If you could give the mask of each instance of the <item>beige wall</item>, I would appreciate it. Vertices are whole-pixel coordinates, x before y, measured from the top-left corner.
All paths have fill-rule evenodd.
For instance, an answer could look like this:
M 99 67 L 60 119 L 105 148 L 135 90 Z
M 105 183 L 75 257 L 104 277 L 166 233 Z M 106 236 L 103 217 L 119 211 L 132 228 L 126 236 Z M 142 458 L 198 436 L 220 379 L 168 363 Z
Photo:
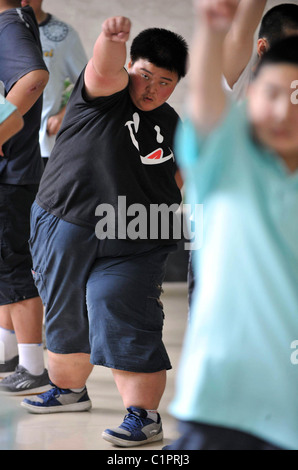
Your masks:
M 87 54 L 89 58 L 92 53 L 93 45 L 101 29 L 101 24 L 107 17 L 117 15 L 128 16 L 132 22 L 132 38 L 142 30 L 149 27 L 162 27 L 170 29 L 180 34 L 189 42 L 191 41 L 193 26 L 192 0 L 89 0 L 85 1 L 81 0 L 44 0 L 43 5 L 44 9 L 49 12 L 54 14 L 74 26 L 79 33 Z M 186 83 L 188 79 L 184 79 L 178 86 L 171 98 L 169 102 L 179 113 L 183 112 Z M 266 10 L 283 2 L 280 0 L 268 0 Z M 298 4 L 298 0 L 288 0 L 284 3 L 294 3 Z

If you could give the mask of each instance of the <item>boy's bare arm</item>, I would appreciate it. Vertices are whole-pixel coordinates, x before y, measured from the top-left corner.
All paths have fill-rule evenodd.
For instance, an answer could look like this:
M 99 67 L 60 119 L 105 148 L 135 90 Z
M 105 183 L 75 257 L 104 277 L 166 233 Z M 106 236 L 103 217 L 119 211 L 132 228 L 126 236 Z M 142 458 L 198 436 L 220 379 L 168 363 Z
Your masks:
M 230 30 L 225 40 L 224 47 L 224 75 L 230 87 L 232 88 L 249 62 L 253 52 L 254 44 L 254 35 L 261 20 L 263 15 L 267 0 L 240 0 L 238 10 Z
M 93 52 L 93 56 L 87 65 L 85 73 L 85 82 L 86 90 L 90 98 L 95 98 L 101 96 L 108 96 L 125 88 L 128 83 L 128 74 L 124 68 L 127 56 L 126 43 L 129 38 L 131 27 L 131 23 L 129 19 L 124 17 L 113 17 L 106 20 L 102 26 L 102 31 L 95 44 Z
M 41 95 L 48 81 L 49 77 L 49 73 L 45 70 L 40 69 L 30 72 L 19 79 L 11 89 L 8 94 L 6 98 L 9 101 L 17 107 L 19 112 L 23 116 L 28 112 L 38 99 Z
M 222 117 L 226 107 L 226 97 L 222 87 L 223 57 L 223 42 L 235 16 L 238 4 L 238 0 L 195 0 L 195 29 L 190 60 L 189 85 L 189 101 L 190 113 L 200 132 L 205 133 L 209 133 L 216 125 Z

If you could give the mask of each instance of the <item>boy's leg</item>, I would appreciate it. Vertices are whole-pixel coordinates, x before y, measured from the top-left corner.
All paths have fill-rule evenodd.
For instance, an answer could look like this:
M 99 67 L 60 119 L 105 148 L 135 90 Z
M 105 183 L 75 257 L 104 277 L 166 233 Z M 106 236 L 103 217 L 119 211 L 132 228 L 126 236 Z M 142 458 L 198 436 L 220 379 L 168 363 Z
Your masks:
M 15 370 L 18 365 L 19 361 L 18 350 L 18 346 L 16 337 L 10 315 L 3 306 L 0 312 L 0 353 L 0 380 L 12 374 Z
M 120 244 L 121 255 L 99 257 L 93 267 L 87 285 L 87 302 L 90 327 L 91 363 L 103 365 L 112 369 L 115 381 L 128 413 L 120 427 L 113 429 L 107 429 L 103 434 L 104 438 L 116 445 L 128 447 L 162 439 L 162 425 L 157 409 L 165 388 L 166 380 L 166 370 L 172 368 L 161 338 L 164 318 L 163 308 L 160 298 L 162 281 L 164 277 L 167 258 L 171 248 L 134 245 L 132 254 L 124 254 Z
M 0 323 L 1 327 L 15 331 L 18 343 L 42 343 L 43 306 L 40 298 L 38 297 L 33 298 L 3 306 L 0 306 Z
M 157 410 L 165 389 L 166 383 L 166 370 L 161 371 L 154 373 L 136 373 L 118 370 L 113 369 L 113 373 L 114 379 L 126 409 L 132 406 L 139 408 L 151 410 Z
M 21 405 L 31 413 L 36 414 L 46 414 L 66 412 L 88 411 L 92 406 L 87 390 L 86 385 L 87 380 L 92 371 L 93 367 L 90 363 L 90 355 L 85 353 L 65 354 L 58 354 L 48 351 L 48 359 L 51 390 L 42 394 L 24 399 Z
M 81 353 L 71 354 L 56 354 L 48 351 L 49 374 L 51 380 L 58 388 L 67 389 L 79 389 L 84 387 L 88 378 L 92 371 L 93 366 L 90 362 L 90 355 Z
M 82 411 L 90 408 L 91 404 L 85 386 L 86 381 L 92 369 L 89 360 L 90 349 L 89 342 L 89 329 L 86 302 L 86 284 L 90 270 L 96 256 L 98 242 L 93 231 L 88 229 L 68 223 L 43 210 L 35 203 L 32 208 L 31 238 L 30 242 L 33 261 L 33 274 L 45 307 L 45 322 L 49 364 L 49 373 L 52 386 L 50 392 L 30 400 L 26 399 L 22 404 L 32 413 L 46 413 L 70 411 Z
M 161 417 L 157 411 L 161 399 L 165 389 L 166 381 L 166 370 L 153 373 L 137 373 L 118 370 L 113 369 L 113 376 L 118 389 L 128 413 L 125 417 L 123 422 L 119 427 L 112 429 L 107 429 L 103 432 L 102 437 L 113 444 L 122 447 L 138 446 L 148 443 L 162 440 L 163 436 Z
M 9 305 L 3 305 L 5 306 L 0 306 L 0 326 L 5 329 L 8 330 L 14 331 L 14 327 L 12 321 L 10 312 Z
M 11 393 L 23 391 L 19 383 L 31 381 L 30 389 L 35 388 L 33 384 L 35 376 L 40 385 L 41 374 L 48 383 L 47 373 L 44 368 L 44 357 L 42 344 L 42 332 L 43 306 L 37 290 L 34 284 L 31 272 L 32 262 L 28 242 L 30 234 L 30 210 L 38 188 L 37 185 L 22 186 L 10 185 L 1 185 L 0 198 L 0 243 L 1 247 L 0 266 L 0 328 L 16 334 L 14 335 L 1 335 L 11 343 L 13 336 L 15 341 L 15 357 L 5 357 L 5 363 L 0 366 L 0 373 L 2 377 L 13 374 L 2 382 L 0 389 Z M 16 383 L 19 376 L 17 389 L 12 386 L 12 382 Z M 5 344 L 3 348 L 11 349 L 10 344 Z M 20 379 L 20 366 L 23 372 Z

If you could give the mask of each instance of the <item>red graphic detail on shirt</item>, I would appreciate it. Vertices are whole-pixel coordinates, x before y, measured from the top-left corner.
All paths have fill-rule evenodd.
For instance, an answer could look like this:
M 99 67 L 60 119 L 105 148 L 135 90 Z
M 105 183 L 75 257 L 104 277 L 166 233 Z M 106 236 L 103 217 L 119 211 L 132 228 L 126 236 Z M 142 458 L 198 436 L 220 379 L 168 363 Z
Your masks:
M 154 160 L 152 159 L 158 160 L 156 159 L 161 159 L 163 155 L 163 150 L 161 149 L 157 149 L 157 150 L 153 152 L 147 156 L 147 159 L 151 159 Z

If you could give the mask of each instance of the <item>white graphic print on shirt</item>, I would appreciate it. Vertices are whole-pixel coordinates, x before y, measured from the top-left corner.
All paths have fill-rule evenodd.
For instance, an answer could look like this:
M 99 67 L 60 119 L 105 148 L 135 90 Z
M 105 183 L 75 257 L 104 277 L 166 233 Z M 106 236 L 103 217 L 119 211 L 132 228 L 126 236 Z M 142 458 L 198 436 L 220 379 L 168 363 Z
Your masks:
M 171 149 L 169 147 L 170 154 L 164 157 L 164 152 L 162 148 L 158 148 L 146 156 L 140 156 L 142 163 L 146 165 L 154 165 L 164 163 L 169 160 L 174 159 L 174 155 Z M 140 123 L 140 117 L 137 112 L 133 114 L 133 121 L 127 121 L 125 125 L 128 127 L 133 145 L 140 151 L 138 142 L 136 138 L 135 134 L 137 134 L 139 129 Z M 155 126 L 154 129 L 156 132 L 156 142 L 160 144 L 165 140 L 161 133 L 161 130 L 159 126 Z

